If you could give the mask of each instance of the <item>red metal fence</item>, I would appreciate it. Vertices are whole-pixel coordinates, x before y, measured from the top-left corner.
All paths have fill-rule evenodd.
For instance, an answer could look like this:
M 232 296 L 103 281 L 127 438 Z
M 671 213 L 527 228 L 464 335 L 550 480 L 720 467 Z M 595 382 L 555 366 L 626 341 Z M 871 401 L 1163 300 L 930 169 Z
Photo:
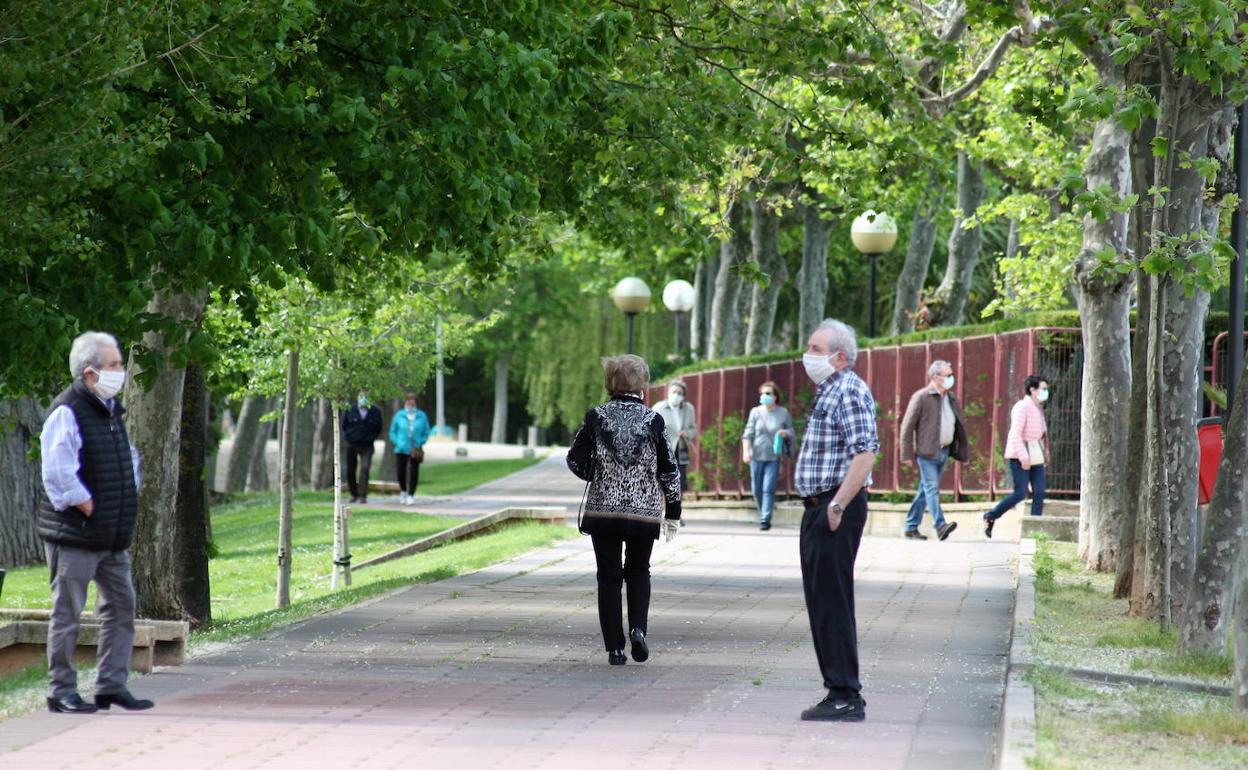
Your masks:
M 1046 474 L 1050 493 L 1079 493 L 1079 411 L 1083 357 L 1079 329 L 1037 328 L 994 335 L 861 350 L 855 368 L 871 388 L 877 402 L 877 423 L 881 446 L 872 489 L 876 491 L 909 491 L 915 488 L 918 476 L 912 463 L 901 463 L 897 440 L 899 425 L 912 392 L 926 386 L 928 365 L 937 358 L 951 362 L 957 375 L 956 393 L 963 406 L 971 453 L 970 461 L 945 474 L 942 489 L 955 494 L 994 494 L 1012 489 L 1012 480 L 1001 454 L 1008 429 L 1009 410 L 1022 395 L 1023 379 L 1033 372 L 1050 378 L 1052 396 L 1045 409 L 1053 455 Z M 801 435 L 814 390 L 798 360 L 703 372 L 687 376 L 688 400 L 695 406 L 702 435 L 692 462 L 706 493 L 726 497 L 749 496 L 749 484 L 740 457 L 739 427 L 757 401 L 757 387 L 767 380 L 775 381 Z M 666 396 L 666 382 L 653 386 L 648 394 L 651 405 Z M 791 463 L 782 467 L 781 488 L 791 491 Z M 723 434 L 726 423 L 736 435 Z
M 1229 332 L 1222 332 L 1215 337 L 1210 357 L 1210 382 L 1216 387 L 1225 391 L 1229 380 Z M 1210 403 L 1210 416 L 1217 416 L 1223 414 L 1223 410 Z M 1245 349 L 1248 350 L 1248 333 L 1244 334 Z

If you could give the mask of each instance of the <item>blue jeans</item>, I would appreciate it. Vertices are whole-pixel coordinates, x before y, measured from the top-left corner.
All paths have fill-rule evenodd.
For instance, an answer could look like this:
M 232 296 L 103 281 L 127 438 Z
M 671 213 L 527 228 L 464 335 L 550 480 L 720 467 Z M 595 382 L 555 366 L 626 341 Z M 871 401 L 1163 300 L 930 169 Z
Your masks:
M 754 500 L 760 512 L 760 524 L 770 522 L 773 513 L 775 493 L 778 478 L 779 460 L 768 461 L 750 460 Z
M 1033 466 L 1029 469 L 1023 469 L 1020 462 L 1015 459 L 1010 459 L 1009 463 L 1014 483 L 1014 491 L 1008 496 L 1002 499 L 987 515 L 991 520 L 996 520 L 1026 498 L 1029 484 L 1032 492 L 1032 516 L 1042 516 L 1045 490 L 1045 465 Z
M 940 479 L 950 451 L 946 447 L 941 449 L 939 456 L 935 459 L 918 456 L 917 461 L 920 472 L 920 485 L 906 518 L 905 529 L 909 531 L 917 531 L 925 508 L 931 510 L 934 526 L 938 529 L 944 526 L 946 522 L 940 504 Z

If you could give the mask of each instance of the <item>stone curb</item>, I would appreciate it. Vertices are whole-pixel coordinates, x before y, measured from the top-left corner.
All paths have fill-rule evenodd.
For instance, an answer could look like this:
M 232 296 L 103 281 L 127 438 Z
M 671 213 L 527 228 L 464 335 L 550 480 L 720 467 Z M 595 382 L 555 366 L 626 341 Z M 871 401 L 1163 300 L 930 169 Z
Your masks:
M 355 571 L 419 553 L 449 542 L 470 536 L 508 520 L 535 520 L 553 524 L 565 524 L 567 519 L 567 510 L 562 507 L 536 507 L 532 508 L 506 508 L 479 517 L 360 563 L 353 568 Z
M 1035 695 L 1033 687 L 1024 678 L 1024 673 L 1033 663 L 1030 647 L 1030 639 L 1035 617 L 1035 576 L 1032 563 L 1036 546 L 1034 538 L 1020 539 L 1017 572 L 1017 582 L 1009 661 L 999 737 L 997 770 L 1028 770 L 1036 752 Z

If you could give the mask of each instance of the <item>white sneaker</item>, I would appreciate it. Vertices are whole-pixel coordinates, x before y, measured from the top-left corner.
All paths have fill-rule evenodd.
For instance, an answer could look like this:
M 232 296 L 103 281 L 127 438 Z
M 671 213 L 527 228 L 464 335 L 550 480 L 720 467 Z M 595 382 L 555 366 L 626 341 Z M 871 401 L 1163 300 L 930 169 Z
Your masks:
M 405 493 L 401 493 L 400 498 L 399 505 L 405 506 L 409 504 L 408 495 Z

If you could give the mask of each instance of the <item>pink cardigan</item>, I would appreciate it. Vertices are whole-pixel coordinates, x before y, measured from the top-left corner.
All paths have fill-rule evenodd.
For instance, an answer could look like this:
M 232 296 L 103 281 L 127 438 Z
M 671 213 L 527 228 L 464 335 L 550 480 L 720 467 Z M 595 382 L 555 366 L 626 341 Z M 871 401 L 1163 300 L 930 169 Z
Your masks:
M 1047 429 L 1043 411 L 1030 396 L 1025 396 L 1012 407 L 1010 423 L 1004 454 L 1005 459 L 1023 459 L 1028 457 L 1026 442 L 1044 439 Z

